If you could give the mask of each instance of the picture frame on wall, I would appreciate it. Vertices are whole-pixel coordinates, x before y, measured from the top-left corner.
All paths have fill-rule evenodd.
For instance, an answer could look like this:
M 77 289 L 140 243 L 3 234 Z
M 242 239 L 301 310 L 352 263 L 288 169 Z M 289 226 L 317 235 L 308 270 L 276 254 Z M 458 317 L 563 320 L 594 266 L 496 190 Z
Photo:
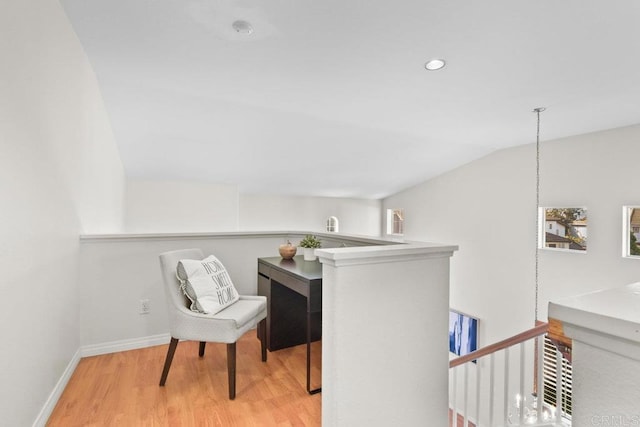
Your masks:
M 478 327 L 479 319 L 455 310 L 450 309 L 449 314 L 449 351 L 459 356 L 468 354 L 478 349 Z

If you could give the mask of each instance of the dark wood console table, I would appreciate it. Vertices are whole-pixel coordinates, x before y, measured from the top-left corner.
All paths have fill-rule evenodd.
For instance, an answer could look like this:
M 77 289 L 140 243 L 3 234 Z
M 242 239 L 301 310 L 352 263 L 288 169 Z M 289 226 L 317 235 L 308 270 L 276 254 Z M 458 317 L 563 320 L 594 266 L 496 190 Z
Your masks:
M 321 339 L 322 331 L 321 327 L 322 313 L 322 266 L 319 261 L 304 261 L 303 256 L 297 256 L 290 260 L 285 260 L 280 257 L 258 258 L 258 294 L 267 297 L 268 312 L 266 326 L 266 335 L 267 348 L 272 351 L 306 343 L 307 349 L 307 390 L 311 395 L 320 392 L 321 388 L 311 389 L 311 342 Z

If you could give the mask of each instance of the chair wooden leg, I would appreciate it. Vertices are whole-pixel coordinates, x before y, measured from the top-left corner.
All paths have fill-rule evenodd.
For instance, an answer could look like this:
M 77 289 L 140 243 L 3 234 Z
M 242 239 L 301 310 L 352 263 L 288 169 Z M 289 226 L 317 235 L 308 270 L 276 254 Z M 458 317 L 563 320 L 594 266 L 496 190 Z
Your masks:
M 236 343 L 227 344 L 227 355 L 228 375 L 229 395 L 229 399 L 231 400 L 235 399 L 236 389 Z
M 264 362 L 268 361 L 267 360 L 266 337 L 266 319 L 261 320 L 258 325 L 258 330 L 259 338 L 261 342 L 261 360 Z
M 206 342 L 202 342 L 202 340 L 199 344 L 199 357 L 203 357 L 205 353 L 205 350 Z
M 178 344 L 179 340 L 172 337 L 169 345 L 163 370 L 160 381 L 160 386 L 164 386 L 166 381 L 171 364 Z

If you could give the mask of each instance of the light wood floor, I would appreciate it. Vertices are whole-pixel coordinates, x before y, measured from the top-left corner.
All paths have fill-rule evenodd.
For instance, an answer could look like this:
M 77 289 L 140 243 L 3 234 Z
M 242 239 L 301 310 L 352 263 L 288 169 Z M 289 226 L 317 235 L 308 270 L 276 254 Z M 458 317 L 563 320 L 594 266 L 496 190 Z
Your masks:
M 236 399 L 230 402 L 228 395 L 225 344 L 208 343 L 204 358 L 198 358 L 198 342 L 179 342 L 165 388 L 158 385 L 168 345 L 86 358 L 81 360 L 51 416 L 47 426 L 271 426 L 321 426 L 321 394 L 308 395 L 306 391 L 306 349 L 304 345 L 268 353 L 268 361 L 264 364 L 260 359 L 260 345 L 254 333 L 249 332 L 237 342 L 237 384 Z M 313 344 L 314 366 L 320 366 L 321 348 L 319 342 Z M 318 368 L 313 368 L 312 375 L 315 385 L 319 385 L 321 373 Z

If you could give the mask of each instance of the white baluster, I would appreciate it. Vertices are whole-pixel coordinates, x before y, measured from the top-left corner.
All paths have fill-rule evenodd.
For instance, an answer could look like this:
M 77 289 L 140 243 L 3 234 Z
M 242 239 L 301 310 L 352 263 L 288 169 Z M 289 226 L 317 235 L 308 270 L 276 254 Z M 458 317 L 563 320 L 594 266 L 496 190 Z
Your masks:
M 468 400 L 468 367 L 470 362 L 468 362 L 464 364 L 464 398 L 463 402 L 464 402 L 463 406 L 464 420 L 463 427 L 468 427 L 468 404 L 467 406 Z
M 504 357 L 505 362 L 504 363 L 504 384 L 503 391 L 504 389 L 503 404 L 503 408 L 504 424 L 507 425 L 508 423 L 508 415 L 509 405 L 508 407 L 509 399 L 509 346 L 504 351 L 505 356 Z
M 452 414 L 452 426 L 457 426 L 457 395 L 456 397 L 457 391 L 457 373 L 458 367 L 454 367 L 456 368 L 453 368 L 453 393 Z
M 542 420 L 542 411 L 544 400 L 544 384 L 543 380 L 544 362 L 544 335 L 536 337 L 537 349 L 537 385 L 536 389 L 537 399 L 537 420 Z
M 492 426 L 494 425 L 494 407 L 495 379 L 495 365 L 494 352 L 490 356 L 490 365 L 489 382 L 490 380 L 489 389 L 490 387 L 489 394 L 490 401 L 489 404 L 489 425 Z
M 562 412 L 562 395 L 563 389 L 562 366 L 562 355 L 560 351 L 556 350 L 556 418 L 560 419 Z
M 519 424 L 523 426 L 524 420 L 525 397 L 524 388 L 525 350 L 525 342 L 519 344 L 520 350 L 520 360 L 519 391 L 520 400 L 519 407 Z
M 476 401 L 475 422 L 478 427 L 480 423 L 480 393 L 481 375 L 481 371 L 480 362 L 478 359 L 476 362 Z M 464 426 L 467 427 L 469 426 Z

